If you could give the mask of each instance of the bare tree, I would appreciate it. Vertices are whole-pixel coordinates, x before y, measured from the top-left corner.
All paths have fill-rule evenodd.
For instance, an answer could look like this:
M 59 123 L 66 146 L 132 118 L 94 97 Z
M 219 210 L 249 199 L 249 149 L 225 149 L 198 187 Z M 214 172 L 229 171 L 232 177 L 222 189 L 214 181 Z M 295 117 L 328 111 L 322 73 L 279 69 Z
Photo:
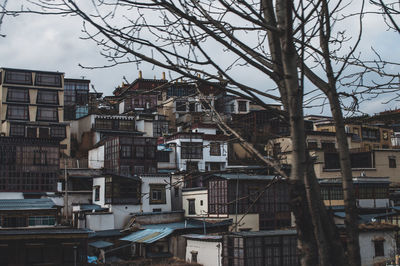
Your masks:
M 346 98 L 353 100 L 353 108 L 358 104 L 357 93 L 351 86 L 363 87 L 355 83 L 370 72 L 381 74 L 383 60 L 373 65 L 360 59 L 357 54 L 358 45 L 361 41 L 364 10 L 364 0 L 356 11 L 347 1 L 310 0 L 306 1 L 266 0 L 257 1 L 207 0 L 166 0 L 140 1 L 120 0 L 116 2 L 111 0 L 92 0 L 91 5 L 70 0 L 29 0 L 36 8 L 18 11 L 45 14 L 79 15 L 84 21 L 83 29 L 87 38 L 96 42 L 109 63 L 106 67 L 129 63 L 138 64 L 145 61 L 197 81 L 208 82 L 222 78 L 228 81 L 228 86 L 221 88 L 238 95 L 249 98 L 264 106 L 265 99 L 281 102 L 287 114 L 293 145 L 291 176 L 291 198 L 298 231 L 302 265 L 360 265 L 357 219 L 349 152 L 342 111 L 342 105 Z M 319 187 L 313 166 L 313 160 L 307 152 L 304 122 L 304 105 L 323 105 L 327 98 L 335 123 L 343 185 L 346 215 L 346 228 L 348 239 L 346 255 L 341 243 L 337 229 L 322 202 Z M 250 83 L 247 72 L 264 79 L 265 85 L 258 87 Z M 359 32 L 347 34 L 349 20 Z

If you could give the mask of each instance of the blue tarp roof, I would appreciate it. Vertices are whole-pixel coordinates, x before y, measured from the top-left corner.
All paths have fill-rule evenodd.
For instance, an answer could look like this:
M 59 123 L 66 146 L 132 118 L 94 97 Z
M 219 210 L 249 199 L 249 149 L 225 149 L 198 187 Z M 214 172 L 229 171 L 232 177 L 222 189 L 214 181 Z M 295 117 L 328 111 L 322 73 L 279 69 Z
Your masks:
M 120 239 L 121 240 L 122 240 L 139 243 L 145 243 L 149 244 L 161 239 L 171 234 L 174 230 L 170 228 L 160 228 L 156 229 L 147 229 L 135 232 L 127 236 Z

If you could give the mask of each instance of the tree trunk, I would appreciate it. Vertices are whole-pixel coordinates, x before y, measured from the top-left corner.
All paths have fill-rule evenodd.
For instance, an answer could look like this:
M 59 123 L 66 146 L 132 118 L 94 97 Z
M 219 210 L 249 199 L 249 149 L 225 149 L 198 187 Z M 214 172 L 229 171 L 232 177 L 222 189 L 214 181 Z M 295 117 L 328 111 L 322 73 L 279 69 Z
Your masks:
M 358 221 L 356 203 L 353 184 L 350 156 L 348 143 L 344 125 L 344 121 L 339 100 L 339 97 L 335 91 L 328 92 L 328 97 L 330 102 L 331 110 L 335 122 L 336 132 L 336 136 L 341 169 L 344 204 L 346 215 L 345 221 L 347 237 L 347 246 L 349 265 L 354 266 L 361 266 L 361 261 L 359 244 Z

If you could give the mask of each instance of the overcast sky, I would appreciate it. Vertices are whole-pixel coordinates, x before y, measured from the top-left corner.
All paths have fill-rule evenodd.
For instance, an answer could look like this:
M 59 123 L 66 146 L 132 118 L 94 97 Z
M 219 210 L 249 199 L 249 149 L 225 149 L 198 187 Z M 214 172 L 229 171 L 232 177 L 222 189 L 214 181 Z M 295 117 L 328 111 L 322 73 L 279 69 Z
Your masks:
M 0 34 L 6 34 L 5 38 L 0 38 L 0 66 L 5 67 L 64 72 L 66 78 L 81 78 L 90 79 L 97 91 L 102 92 L 106 95 L 111 95 L 114 88 L 121 84 L 124 76 L 129 81 L 135 80 L 138 76 L 138 70 L 142 70 L 144 78 L 161 78 L 163 70 L 144 63 L 139 66 L 135 64 L 117 66 L 112 68 L 91 70 L 80 68 L 79 64 L 87 66 L 100 66 L 108 64 L 100 54 L 99 50 L 95 43 L 89 40 L 82 40 L 85 36 L 82 32 L 82 21 L 76 17 L 43 16 L 37 15 L 24 15 L 13 18 L 4 16 Z M 388 34 L 381 18 L 375 17 L 366 20 L 364 24 L 364 48 L 368 50 L 372 46 L 389 59 L 393 59 L 399 61 L 400 55 L 398 47 L 399 34 Z M 381 104 L 391 96 L 387 96 L 380 99 L 372 101 L 362 107 L 364 111 L 372 114 L 390 108 L 397 108 L 397 103 L 393 103 L 389 106 Z M 254 85 L 263 82 L 261 79 L 251 78 Z M 19 0 L 11 0 L 9 6 L 18 4 Z M 319 110 L 308 111 L 306 113 L 319 113 Z M 1 4 L 5 1 L 0 0 Z

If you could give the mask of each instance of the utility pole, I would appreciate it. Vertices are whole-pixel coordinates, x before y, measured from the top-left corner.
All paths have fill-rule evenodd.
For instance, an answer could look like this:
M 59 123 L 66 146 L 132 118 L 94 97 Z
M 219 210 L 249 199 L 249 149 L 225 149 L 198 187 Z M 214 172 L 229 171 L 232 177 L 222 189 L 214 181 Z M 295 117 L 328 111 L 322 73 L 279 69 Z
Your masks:
M 64 205 L 65 211 L 64 209 L 65 217 L 66 221 L 68 221 L 68 183 L 67 166 L 67 161 L 65 156 L 64 158 L 64 178 L 65 186 L 64 184 L 65 194 L 64 201 Z

